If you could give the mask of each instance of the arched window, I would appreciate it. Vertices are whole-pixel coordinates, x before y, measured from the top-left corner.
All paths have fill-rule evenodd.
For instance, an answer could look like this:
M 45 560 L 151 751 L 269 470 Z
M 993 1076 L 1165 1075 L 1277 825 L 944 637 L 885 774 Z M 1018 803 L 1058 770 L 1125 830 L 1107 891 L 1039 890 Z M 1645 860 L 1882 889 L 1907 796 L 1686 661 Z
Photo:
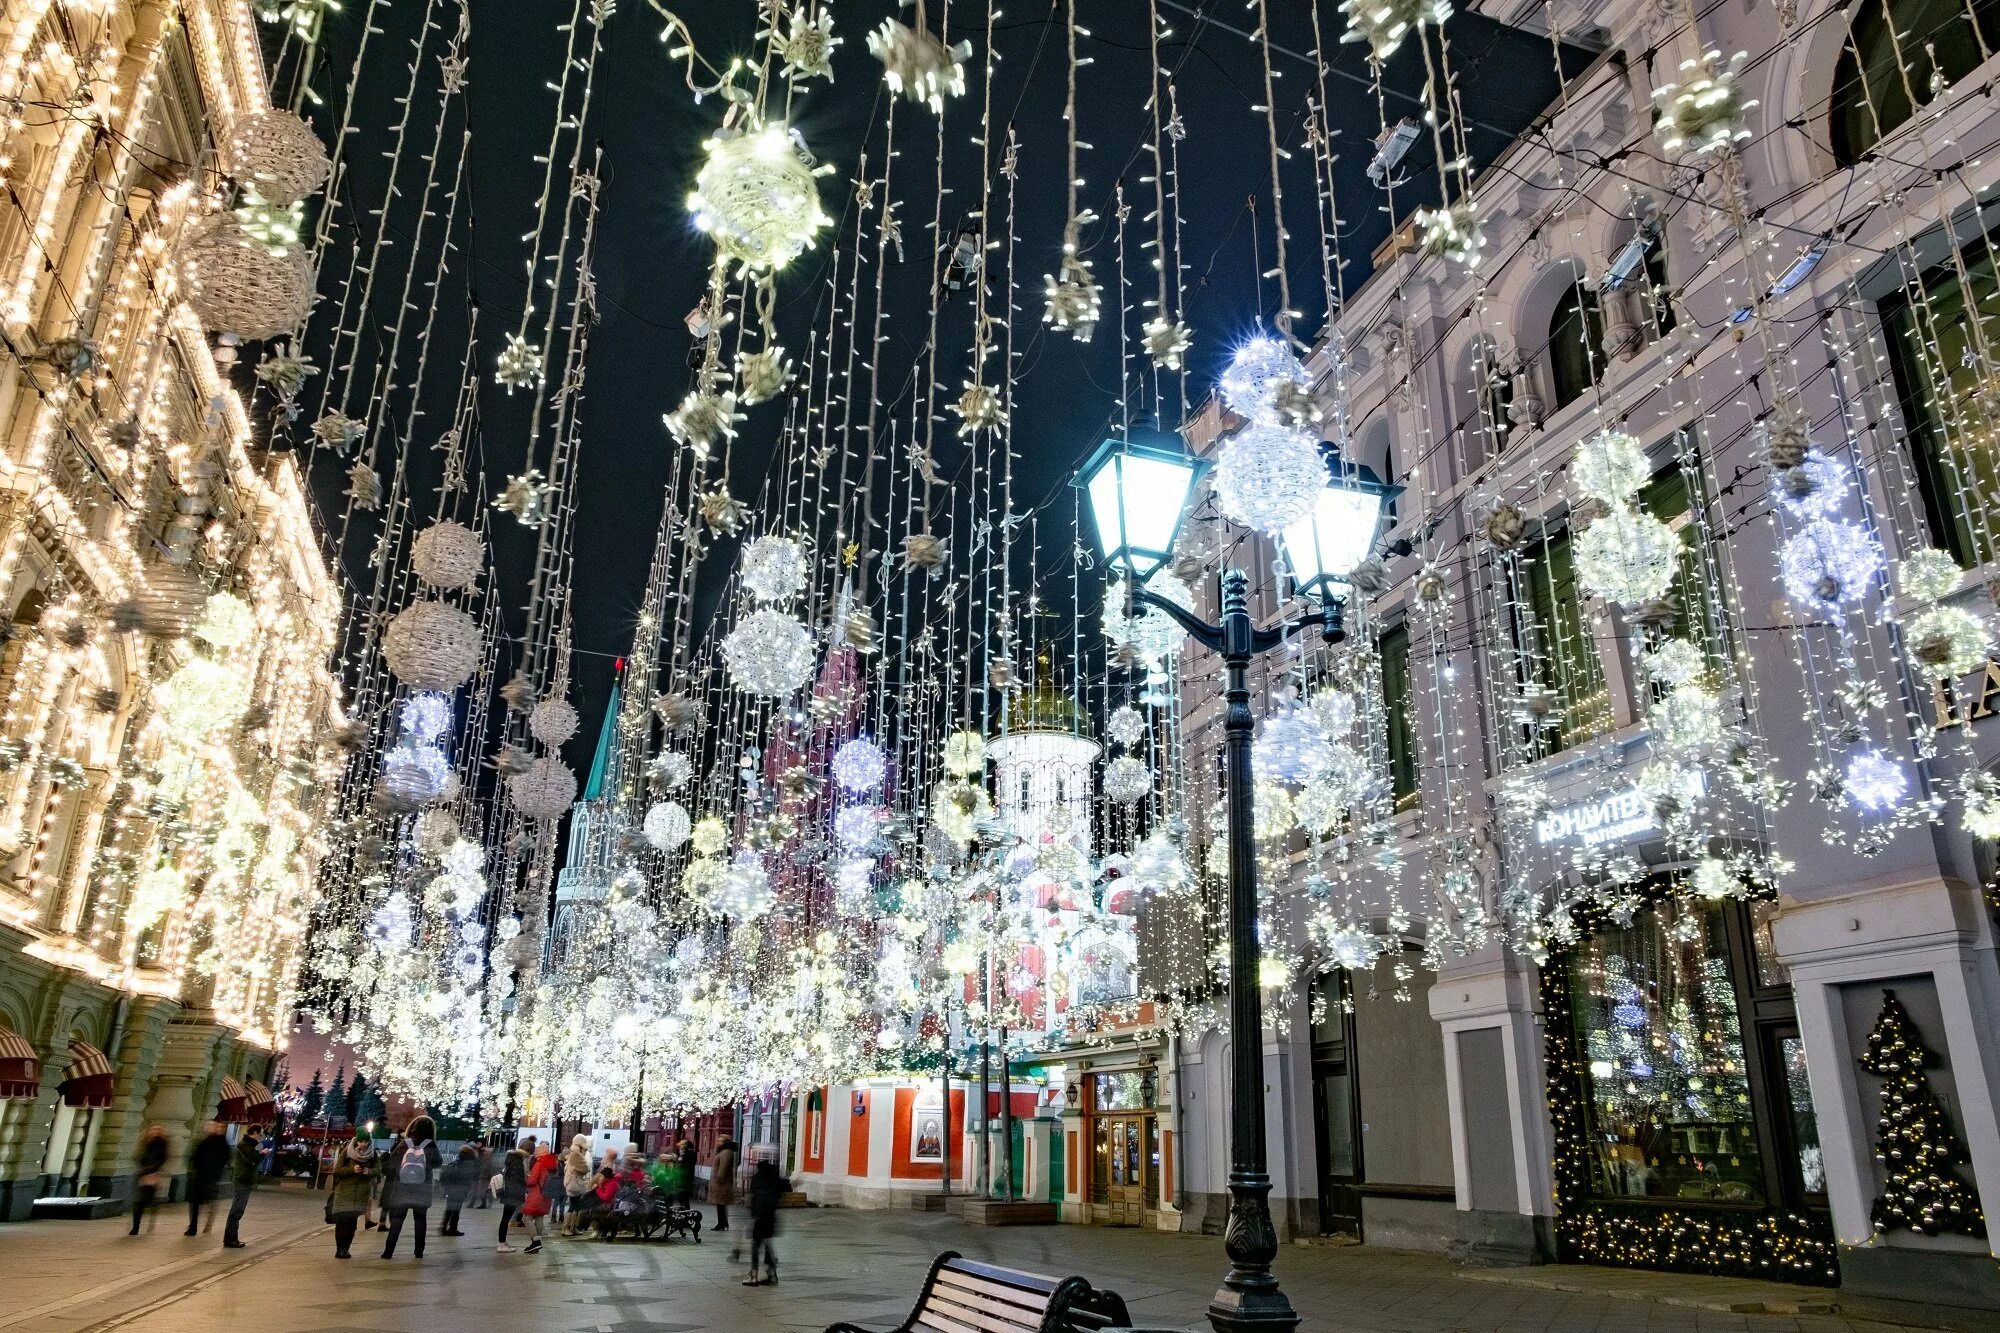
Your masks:
M 1664 243 L 1656 242 L 1646 257 L 1644 269 L 1646 288 L 1641 296 L 1653 314 L 1655 336 L 1663 336 L 1674 329 L 1676 319 L 1668 277 L 1668 269 Z
M 1830 147 L 1841 166 L 1850 165 L 1914 116 L 1912 92 L 1919 104 L 1931 99 L 1934 85 L 1941 88 L 1957 82 L 1981 64 L 1985 53 L 2000 50 L 2000 0 L 1860 0 L 1834 74 L 1829 131 Z
M 1555 408 L 1559 409 L 1585 395 L 1601 377 L 1603 365 L 1603 320 L 1596 293 L 1585 288 L 1580 282 L 1572 281 L 1563 293 L 1551 317 L 1548 344 L 1548 355 L 1553 384 Z
M 1468 460 L 1473 466 L 1499 453 L 1505 446 L 1511 426 L 1508 414 L 1513 394 L 1512 380 L 1490 342 L 1482 338 L 1475 341 L 1468 349 L 1461 375 L 1462 392 L 1456 407 L 1463 415 L 1465 428 L 1470 439 L 1476 442 L 1476 454 Z

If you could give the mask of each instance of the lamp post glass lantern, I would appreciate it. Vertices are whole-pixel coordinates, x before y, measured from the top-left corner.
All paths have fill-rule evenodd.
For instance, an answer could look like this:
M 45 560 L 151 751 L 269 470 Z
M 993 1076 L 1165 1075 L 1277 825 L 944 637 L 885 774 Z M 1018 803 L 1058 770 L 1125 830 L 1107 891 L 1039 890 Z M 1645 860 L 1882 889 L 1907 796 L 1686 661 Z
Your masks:
M 1349 574 L 1374 551 L 1388 507 L 1403 488 L 1383 482 L 1370 467 L 1334 462 L 1332 482 L 1321 490 L 1311 512 L 1282 531 L 1279 541 L 1299 592 L 1344 597 Z
M 1240 569 L 1226 569 L 1221 578 L 1221 620 L 1213 625 L 1137 584 L 1166 561 L 1199 467 L 1179 454 L 1149 454 L 1164 466 L 1157 470 L 1134 468 L 1128 446 L 1106 444 L 1084 467 L 1080 480 L 1090 498 L 1103 559 L 1126 575 L 1127 596 L 1168 616 L 1199 643 L 1222 656 L 1225 706 L 1224 746 L 1231 1065 L 1230 1209 L 1224 1239 L 1230 1266 L 1208 1309 L 1211 1325 L 1222 1333 L 1293 1329 L 1299 1321 L 1271 1268 L 1279 1245 L 1270 1213 L 1262 1055 L 1251 750 L 1254 721 L 1247 668 L 1253 658 L 1286 642 L 1285 630 L 1258 628 L 1250 612 L 1248 576 Z M 1314 570 L 1344 576 L 1368 554 L 1387 493 L 1378 486 L 1365 496 L 1374 508 L 1331 506 L 1325 495 L 1302 537 L 1311 546 Z M 1344 636 L 1339 616 L 1332 609 L 1322 619 L 1323 634 L 1330 643 Z M 1329 609 L 1340 605 L 1324 576 L 1318 580 Z

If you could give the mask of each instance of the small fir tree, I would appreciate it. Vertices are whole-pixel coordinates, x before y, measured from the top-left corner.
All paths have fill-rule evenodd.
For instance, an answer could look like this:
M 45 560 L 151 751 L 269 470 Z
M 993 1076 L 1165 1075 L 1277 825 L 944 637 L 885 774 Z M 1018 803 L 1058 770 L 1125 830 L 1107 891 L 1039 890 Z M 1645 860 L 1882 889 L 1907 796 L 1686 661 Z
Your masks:
M 309 1082 L 303 1091 L 299 1114 L 299 1124 L 308 1125 L 319 1120 L 326 1103 L 326 1091 L 320 1070 L 315 1069 Z
M 362 1114 L 366 1099 L 370 1091 L 362 1074 L 358 1070 L 348 1084 L 345 1099 L 345 1109 L 347 1118 L 350 1124 L 358 1126 L 364 1118 Z
M 1931 1057 L 1908 1014 L 1892 990 L 1884 990 L 1884 1007 L 1869 1035 L 1859 1064 L 1882 1080 L 1876 1154 L 1886 1168 L 1882 1190 L 1873 1207 L 1873 1221 L 1878 1232 L 1901 1226 L 1934 1236 L 1948 1231 L 1983 1238 L 1986 1229 L 1976 1192 L 1954 1169 L 1969 1159 L 1947 1113 L 1933 1091 L 1924 1069 Z

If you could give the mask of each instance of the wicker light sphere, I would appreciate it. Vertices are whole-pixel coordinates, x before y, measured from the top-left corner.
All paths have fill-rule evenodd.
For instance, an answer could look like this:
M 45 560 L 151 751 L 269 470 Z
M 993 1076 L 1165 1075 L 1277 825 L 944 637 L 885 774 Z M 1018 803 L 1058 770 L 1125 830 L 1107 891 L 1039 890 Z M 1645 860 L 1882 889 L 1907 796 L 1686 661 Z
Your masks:
M 1571 464 L 1572 481 L 1579 494 L 1613 504 L 1625 501 L 1646 483 L 1651 474 L 1643 446 L 1636 437 L 1626 432 L 1607 429 L 1595 433 L 1581 443 Z
M 246 233 L 234 218 L 218 214 L 195 225 L 181 247 L 180 266 L 190 305 L 209 332 L 229 331 L 251 342 L 291 333 L 307 316 L 315 293 L 309 248 L 294 246 L 279 255 Z
M 1787 597 L 1799 608 L 1837 617 L 1843 606 L 1862 600 L 1886 565 L 1882 549 L 1871 533 L 1859 524 L 1835 518 L 1821 517 L 1809 520 L 1787 536 L 1780 549 L 1780 567 Z
M 441 520 L 428 527 L 415 538 L 410 552 L 413 571 L 427 586 L 443 590 L 461 590 L 472 586 L 483 572 L 485 552 L 483 539 L 469 527 L 451 520 Z
M 1291 348 L 1282 339 L 1261 335 L 1250 339 L 1237 349 L 1220 379 L 1221 393 L 1230 410 L 1254 423 L 1277 425 L 1276 400 L 1280 381 L 1302 386 L 1308 382 L 1305 369 Z
M 1677 572 L 1681 545 L 1678 537 L 1663 521 L 1622 503 L 1591 523 L 1576 539 L 1574 549 L 1578 580 L 1591 591 L 1619 605 L 1634 606 L 1658 599 L 1668 591 Z
M 249 684 L 238 672 L 209 659 L 195 656 L 181 666 L 154 691 L 154 703 L 178 735 L 194 738 L 204 737 L 235 723 L 247 712 L 250 700 Z
M 735 855 L 714 894 L 712 904 L 719 913 L 742 920 L 754 920 L 768 913 L 776 901 L 768 871 L 758 853 L 741 851 Z
M 721 649 L 737 686 L 751 693 L 768 697 L 785 697 L 804 685 L 811 676 L 816 655 L 812 633 L 798 619 L 771 608 L 761 608 L 746 615 L 724 640 Z
M 439 601 L 420 599 L 392 617 L 382 637 L 383 654 L 394 676 L 413 689 L 449 692 L 464 684 L 478 668 L 482 651 L 481 637 L 475 620 L 466 611 Z
M 393 809 L 410 810 L 429 804 L 443 795 L 450 772 L 449 762 L 439 748 L 425 744 L 403 743 L 392 747 L 384 757 L 381 778 L 381 788 Z
M 705 815 L 695 823 L 691 833 L 694 852 L 704 857 L 716 857 L 728 846 L 729 834 L 726 822 L 717 815 Z
M 1327 469 L 1317 441 L 1302 432 L 1254 423 L 1226 441 L 1217 453 L 1213 487 L 1222 513 L 1234 523 L 1269 533 L 1277 533 L 1312 512 L 1318 496 L 1327 483 Z
M 946 772 L 954 777 L 970 777 L 983 773 L 986 759 L 984 738 L 977 730 L 961 729 L 951 733 L 946 739 L 943 761 Z
M 1124 704 L 1113 710 L 1107 718 L 1106 733 L 1113 742 L 1128 747 L 1136 745 L 1146 734 L 1147 726 L 1144 715 L 1136 708 L 1129 704 Z
M 649 778 L 657 790 L 665 792 L 677 791 L 688 783 L 694 775 L 693 761 L 686 755 L 677 751 L 664 750 L 654 759 L 649 767 Z
M 855 738 L 842 744 L 833 757 L 830 767 L 834 781 L 845 791 L 858 794 L 871 791 L 880 786 L 886 777 L 887 761 L 881 748 L 867 738 Z
M 434 808 L 425 810 L 416 820 L 412 833 L 412 841 L 421 855 L 434 859 L 440 859 L 459 842 L 461 830 L 456 816 L 448 809 Z
M 546 820 L 559 818 L 574 802 L 578 789 L 576 777 L 557 757 L 550 755 L 535 759 L 526 771 L 511 778 L 507 787 L 510 802 L 519 813 L 529 818 Z
M 563 699 L 551 698 L 539 702 L 529 714 L 528 728 L 535 739 L 552 748 L 559 746 L 576 734 L 580 724 L 580 716 L 576 708 Z
M 829 219 L 821 208 L 811 160 L 791 131 L 781 124 L 766 124 L 738 133 L 719 133 L 706 142 L 707 156 L 687 202 L 696 227 L 712 237 L 721 253 L 754 271 L 777 271 L 809 247 Z
M 836 813 L 833 823 L 834 836 L 839 845 L 851 854 L 872 854 L 879 851 L 890 813 L 883 807 L 871 804 L 844 807 Z
M 237 647 L 248 641 L 255 631 L 255 615 L 247 604 L 231 593 L 217 593 L 210 596 L 204 604 L 201 616 L 193 631 L 195 637 L 222 651 Z
M 642 835 L 650 846 L 661 852 L 673 851 L 689 840 L 692 829 L 692 822 L 686 809 L 677 802 L 668 801 L 654 803 L 647 811 L 642 824 Z
M 808 574 L 808 558 L 803 544 L 789 537 L 766 535 L 753 540 L 745 546 L 741 559 L 741 575 L 744 586 L 754 597 L 766 602 L 781 602 L 794 596 L 805 586 Z
M 1153 791 L 1153 772 L 1143 761 L 1128 755 L 1120 755 L 1107 764 L 1103 776 L 1103 788 L 1106 798 L 1120 805 L 1133 805 L 1145 799 Z
M 320 188 L 330 173 L 329 155 L 310 126 L 296 114 L 283 109 L 266 109 L 237 116 L 222 147 L 223 168 L 242 185 L 252 188 L 262 201 L 284 207 L 300 201 Z

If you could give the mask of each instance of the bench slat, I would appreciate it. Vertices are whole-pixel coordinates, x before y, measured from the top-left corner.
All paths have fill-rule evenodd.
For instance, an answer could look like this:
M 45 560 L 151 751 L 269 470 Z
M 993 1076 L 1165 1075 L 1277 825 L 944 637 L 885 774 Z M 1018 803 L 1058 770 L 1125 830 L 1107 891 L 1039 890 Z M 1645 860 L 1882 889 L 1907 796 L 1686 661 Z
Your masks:
M 948 1262 L 940 1271 L 952 1271 L 1052 1296 L 1060 1285 L 1060 1281 L 1038 1274 L 991 1265 L 959 1257 Z
M 925 1304 L 925 1317 L 937 1315 L 993 1333 L 1014 1333 L 1018 1330 L 1035 1330 L 1042 1324 L 1043 1312 L 971 1303 L 936 1293 Z
M 1050 1294 L 1023 1290 L 945 1270 L 939 1273 L 936 1288 L 965 1292 L 974 1297 L 1040 1311 L 1046 1310 L 1050 1302 Z

